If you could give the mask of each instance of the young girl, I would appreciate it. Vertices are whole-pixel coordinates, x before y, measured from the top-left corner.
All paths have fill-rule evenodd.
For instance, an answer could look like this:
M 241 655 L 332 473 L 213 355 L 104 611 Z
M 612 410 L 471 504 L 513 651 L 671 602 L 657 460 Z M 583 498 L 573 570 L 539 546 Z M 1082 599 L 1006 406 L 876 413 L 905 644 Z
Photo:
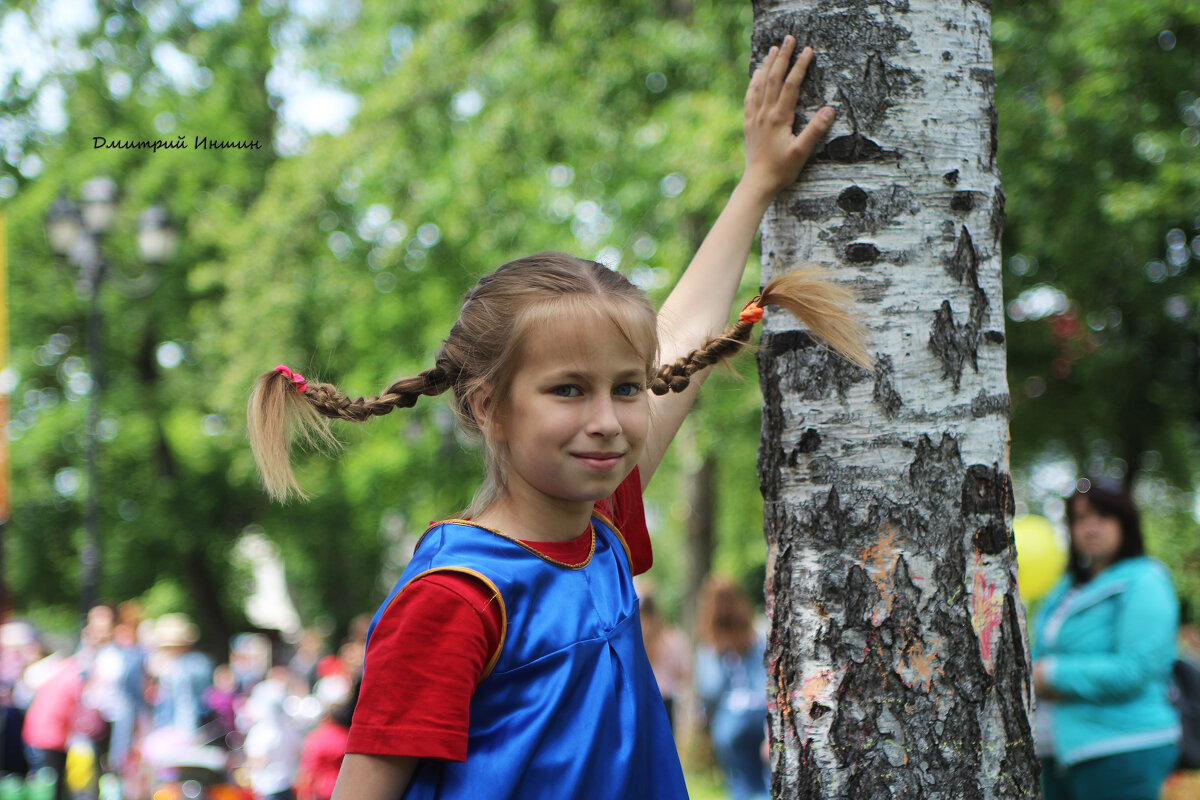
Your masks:
M 788 69 L 796 42 L 789 36 L 752 76 L 745 102 L 746 170 L 726 207 L 657 316 L 643 293 L 618 273 L 593 262 L 551 252 L 517 259 L 478 281 L 430 370 L 392 384 L 378 397 L 352 399 L 327 384 L 309 383 L 283 365 L 260 377 L 249 405 L 251 441 L 268 491 L 279 500 L 299 491 L 288 462 L 288 432 L 294 423 L 310 440 L 330 437 L 319 415 L 359 422 L 452 389 L 460 425 L 485 442 L 487 476 L 463 517 L 435 524 L 425 533 L 401 579 L 372 622 L 360 695 L 334 800 L 393 800 L 397 798 L 686 798 L 686 788 L 664 709 L 644 651 L 631 575 L 645 571 L 652 561 L 640 497 L 697 394 L 704 368 L 740 349 L 766 304 L 783 304 L 839 350 L 866 364 L 843 290 L 795 273 L 772 282 L 726 335 L 721 337 L 758 224 L 776 192 L 792 183 L 833 120 L 832 108 L 819 110 L 798 137 L 791 132 L 798 92 L 813 53 L 807 48 Z

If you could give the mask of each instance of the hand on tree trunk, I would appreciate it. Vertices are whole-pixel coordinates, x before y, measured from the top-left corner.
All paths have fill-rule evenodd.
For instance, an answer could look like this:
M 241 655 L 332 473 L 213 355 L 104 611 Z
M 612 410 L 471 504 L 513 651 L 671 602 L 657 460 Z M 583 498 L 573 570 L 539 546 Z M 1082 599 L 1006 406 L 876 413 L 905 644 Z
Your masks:
M 811 154 L 832 125 L 835 113 L 832 107 L 822 107 L 809 121 L 798 136 L 792 133 L 800 87 L 815 55 L 807 46 L 800 54 L 792 68 L 788 66 L 796 46 L 795 37 L 788 35 L 781 46 L 771 48 L 762 66 L 755 70 L 745 96 L 745 113 L 746 169 L 742 182 L 771 199 L 780 190 L 795 182 Z

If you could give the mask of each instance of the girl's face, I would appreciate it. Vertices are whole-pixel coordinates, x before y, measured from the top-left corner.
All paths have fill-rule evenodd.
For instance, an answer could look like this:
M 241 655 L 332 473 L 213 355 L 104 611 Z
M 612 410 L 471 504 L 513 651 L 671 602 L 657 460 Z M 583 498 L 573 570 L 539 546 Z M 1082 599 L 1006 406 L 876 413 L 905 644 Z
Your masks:
M 589 504 L 611 495 L 636 464 L 641 454 L 649 423 L 649 407 L 646 389 L 647 358 L 633 349 L 610 323 L 599 318 L 585 322 L 564 315 L 539 326 L 522 348 L 519 363 L 488 435 L 507 450 L 507 494 L 515 501 Z
M 1090 559 L 1093 574 L 1114 563 L 1122 543 L 1122 533 L 1121 524 L 1118 518 L 1100 513 L 1089 501 L 1086 496 L 1080 495 L 1071 500 L 1074 520 L 1071 527 L 1071 536 L 1075 547 L 1080 556 Z

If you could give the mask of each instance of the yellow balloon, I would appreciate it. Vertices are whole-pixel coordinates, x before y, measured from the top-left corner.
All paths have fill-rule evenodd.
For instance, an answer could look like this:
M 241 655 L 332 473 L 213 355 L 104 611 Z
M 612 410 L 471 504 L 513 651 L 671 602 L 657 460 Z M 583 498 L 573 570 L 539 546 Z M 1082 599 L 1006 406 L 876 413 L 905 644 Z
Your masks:
M 74 792 L 80 792 L 89 787 L 95 775 L 96 765 L 95 749 L 90 742 L 76 741 L 71 744 L 68 750 L 65 771 L 66 784 Z
M 1041 598 L 1053 587 L 1062 574 L 1067 562 L 1067 552 L 1060 544 L 1052 523 L 1045 518 L 1037 515 L 1018 515 L 1013 522 L 1014 537 L 1017 551 L 1019 595 L 1024 603 L 1029 604 Z

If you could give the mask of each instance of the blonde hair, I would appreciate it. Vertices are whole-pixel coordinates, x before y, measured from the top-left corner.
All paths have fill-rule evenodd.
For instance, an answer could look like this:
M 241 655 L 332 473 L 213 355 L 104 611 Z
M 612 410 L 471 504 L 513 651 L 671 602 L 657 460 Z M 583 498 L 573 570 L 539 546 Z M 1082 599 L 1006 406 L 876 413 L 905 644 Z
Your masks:
M 248 402 L 249 439 L 266 491 L 276 501 L 306 496 L 296 480 L 290 461 L 290 443 L 297 439 L 317 448 L 337 448 L 337 443 L 324 418 L 361 422 L 415 404 L 421 395 L 434 396 L 453 389 L 456 416 L 464 431 L 484 439 L 486 476 L 465 515 L 476 516 L 504 491 L 506 467 L 504 451 L 484 436 L 471 404 L 490 392 L 494 398 L 505 398 L 524 342 L 543 322 L 560 315 L 607 320 L 646 361 L 648 389 L 659 395 L 686 390 L 694 373 L 736 353 L 748 341 L 752 324 L 742 321 L 671 365 L 656 368 L 658 346 L 656 314 L 644 293 L 619 273 L 600 264 L 561 253 L 546 252 L 511 261 L 485 277 L 467 292 L 460 314 L 437 355 L 433 368 L 390 384 L 379 396 L 351 398 L 331 384 L 309 381 L 303 394 L 282 370 L 260 374 Z M 820 279 L 811 270 L 776 278 L 764 290 L 758 305 L 778 304 L 798 315 L 815 333 L 858 364 L 868 366 L 860 330 L 849 314 L 850 292 Z

